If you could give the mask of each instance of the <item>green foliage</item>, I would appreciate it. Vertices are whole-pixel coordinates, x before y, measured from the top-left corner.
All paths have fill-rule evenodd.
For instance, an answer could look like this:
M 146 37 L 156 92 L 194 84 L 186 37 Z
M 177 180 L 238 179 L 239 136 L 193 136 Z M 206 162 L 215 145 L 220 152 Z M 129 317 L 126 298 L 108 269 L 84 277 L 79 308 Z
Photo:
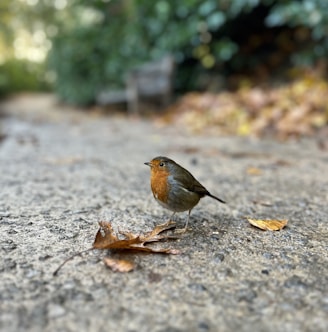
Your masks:
M 45 78 L 45 73 L 46 67 L 44 63 L 38 63 L 22 59 L 16 57 L 15 47 L 19 44 L 25 44 L 24 40 L 17 41 L 17 37 L 20 33 L 25 35 L 34 31 L 44 31 L 46 26 L 54 23 L 54 8 L 48 5 L 53 3 L 45 0 L 38 0 L 33 7 L 32 2 L 16 0 L 1 0 L 0 3 L 0 98 L 10 94 L 23 91 L 33 91 L 48 90 L 49 86 Z
M 328 38 L 325 32 L 328 28 L 328 18 L 327 1 L 317 0 L 187 0 L 162 0 L 158 1 L 140 0 L 77 0 L 71 1 L 59 33 L 53 40 L 53 47 L 49 57 L 49 66 L 57 73 L 56 90 L 64 100 L 79 104 L 91 104 L 97 92 L 102 88 L 123 86 L 125 73 L 131 68 L 146 61 L 158 58 L 167 53 L 174 54 L 178 67 L 176 86 L 180 91 L 204 87 L 203 81 L 204 75 L 218 74 L 222 75 L 246 69 L 252 71 L 260 66 L 267 65 L 271 71 L 273 64 L 313 63 L 321 56 L 328 55 Z M 305 32 L 305 37 L 299 42 L 300 26 Z M 271 53 L 275 55 L 266 62 Z
M 27 61 L 22 60 L 10 59 L 0 66 L 0 97 L 13 93 L 25 91 L 42 91 L 49 90 L 49 87 L 44 78 L 44 65 L 32 63 Z
M 286 25 L 292 27 L 300 27 L 307 28 L 306 32 L 303 30 L 303 36 L 299 36 L 298 38 L 304 41 L 305 38 L 308 41 L 301 50 L 292 54 L 292 60 L 294 64 L 301 65 L 311 65 L 317 60 L 328 55 L 328 37 L 327 33 L 328 27 L 328 2 L 320 0 L 305 0 L 301 1 L 279 1 L 272 9 L 266 18 L 266 22 L 269 27 L 281 26 Z M 310 36 L 304 36 L 307 32 Z

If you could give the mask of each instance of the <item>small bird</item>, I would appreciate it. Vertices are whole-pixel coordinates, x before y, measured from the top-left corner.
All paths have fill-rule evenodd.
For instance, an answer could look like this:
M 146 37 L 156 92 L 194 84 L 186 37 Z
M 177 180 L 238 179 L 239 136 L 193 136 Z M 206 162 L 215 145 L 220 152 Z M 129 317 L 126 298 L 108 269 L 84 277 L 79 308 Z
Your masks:
M 211 197 L 222 203 L 226 202 L 213 195 L 198 181 L 194 177 L 190 172 L 169 158 L 162 156 L 159 156 L 144 164 L 150 166 L 151 172 L 151 189 L 156 200 L 160 205 L 169 210 L 173 211 L 171 218 L 178 212 L 189 211 L 188 218 L 183 231 L 186 231 L 189 223 L 191 210 L 196 206 L 201 198 L 205 196 Z

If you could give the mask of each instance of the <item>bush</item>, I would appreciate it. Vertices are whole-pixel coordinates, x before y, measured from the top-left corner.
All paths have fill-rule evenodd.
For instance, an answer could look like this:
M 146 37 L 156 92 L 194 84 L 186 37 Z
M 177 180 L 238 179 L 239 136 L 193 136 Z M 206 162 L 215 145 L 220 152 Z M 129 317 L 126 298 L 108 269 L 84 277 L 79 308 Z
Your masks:
M 328 27 L 328 13 L 326 1 L 317 0 L 277 0 L 242 0 L 236 1 L 220 0 L 190 0 L 186 1 L 172 0 L 153 1 L 145 0 L 124 1 L 76 0 L 71 7 L 72 17 L 78 13 L 89 19 L 65 27 L 53 41 L 53 47 L 49 57 L 49 65 L 57 74 L 56 89 L 61 98 L 72 103 L 85 105 L 93 102 L 97 91 L 104 87 L 116 88 L 123 85 L 125 73 L 131 68 L 145 61 L 156 59 L 169 52 L 175 55 L 178 66 L 178 71 L 175 84 L 178 91 L 209 88 L 214 79 L 214 87 L 217 87 L 218 77 L 224 77 L 236 72 L 251 73 L 269 78 L 277 69 L 295 64 L 312 64 L 319 58 L 328 54 L 328 39 L 324 32 Z
M 37 91 L 50 89 L 49 88 L 44 79 L 44 65 L 40 64 L 32 63 L 28 61 L 24 60 L 11 59 L 0 65 L 0 98 L 10 94 L 25 91 Z

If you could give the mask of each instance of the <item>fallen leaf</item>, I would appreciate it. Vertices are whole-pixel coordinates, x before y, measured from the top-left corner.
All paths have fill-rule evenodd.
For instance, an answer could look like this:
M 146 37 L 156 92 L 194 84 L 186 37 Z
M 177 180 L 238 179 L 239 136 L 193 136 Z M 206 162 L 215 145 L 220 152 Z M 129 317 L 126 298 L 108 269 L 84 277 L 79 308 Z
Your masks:
M 194 154 L 199 153 L 199 149 L 200 150 L 198 147 L 188 146 L 186 147 L 181 148 L 182 152 L 188 154 Z
M 262 174 L 262 170 L 256 167 L 249 167 L 247 170 L 247 174 L 252 175 L 260 175 Z
M 135 267 L 135 264 L 132 262 L 127 260 L 110 258 L 111 257 L 105 257 L 103 260 L 103 261 L 107 267 L 111 268 L 114 272 L 120 272 L 124 273 L 132 271 Z
M 288 222 L 288 220 L 286 219 L 278 220 L 274 220 L 266 219 L 268 220 L 255 219 L 247 218 L 248 222 L 252 225 L 263 230 L 269 230 L 273 231 L 280 230 L 286 226 Z
M 180 237 L 160 234 L 175 227 L 176 223 L 171 221 L 157 226 L 152 230 L 143 235 L 138 235 L 128 232 L 118 232 L 125 238 L 120 239 L 114 231 L 110 222 L 101 221 L 103 222 L 99 222 L 100 227 L 97 233 L 92 247 L 77 253 L 71 256 L 61 263 L 53 273 L 55 277 L 61 268 L 69 261 L 73 259 L 74 257 L 79 256 L 83 253 L 96 249 L 111 249 L 128 250 L 143 251 L 153 253 L 180 254 L 180 250 L 169 248 L 153 248 L 145 245 L 148 243 L 161 241 L 162 240 L 177 239 Z M 134 267 L 134 263 L 122 260 L 117 260 L 109 258 L 104 259 L 105 264 L 115 271 L 124 272 L 130 272 Z
M 265 206 L 269 207 L 273 205 L 271 202 L 267 201 L 258 200 L 254 200 L 253 203 L 254 204 Z
M 288 160 L 279 159 L 275 161 L 274 164 L 276 166 L 290 166 L 292 165 L 291 162 L 287 161 Z
M 151 242 L 156 242 L 167 239 L 176 239 L 176 237 L 171 237 L 166 235 L 160 234 L 167 230 L 171 229 L 175 227 L 175 223 L 171 221 L 161 225 L 156 226 L 154 229 L 143 235 L 138 235 L 128 232 L 119 232 L 125 238 L 120 239 L 114 231 L 110 222 L 103 222 L 105 221 L 99 223 L 100 227 L 98 231 L 93 245 L 93 249 L 112 249 L 133 250 L 150 252 L 157 253 L 177 254 L 180 252 L 178 250 L 169 248 L 153 248 L 145 245 Z
M 161 117 L 163 125 L 172 125 L 173 123 L 179 127 L 183 127 L 192 132 L 222 134 L 235 134 L 259 137 L 274 137 L 284 140 L 289 138 L 313 135 L 328 125 L 327 100 L 328 83 L 322 74 L 307 70 L 306 72 L 300 71 L 293 75 L 293 80 L 283 84 L 259 86 L 255 81 L 249 81 L 245 84 L 236 84 L 241 87 L 232 91 L 222 91 L 216 94 L 207 92 L 189 93 L 178 99 L 175 103 L 170 105 Z

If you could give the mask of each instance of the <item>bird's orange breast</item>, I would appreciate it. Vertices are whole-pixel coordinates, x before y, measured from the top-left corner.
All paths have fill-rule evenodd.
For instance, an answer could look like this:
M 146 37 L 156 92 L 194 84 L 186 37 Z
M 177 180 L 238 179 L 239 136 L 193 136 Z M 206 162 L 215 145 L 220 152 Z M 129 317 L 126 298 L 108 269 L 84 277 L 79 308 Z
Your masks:
M 167 179 L 168 175 L 168 171 L 160 171 L 152 170 L 151 175 L 151 187 L 154 197 L 160 201 L 164 203 L 168 203 L 169 185 Z

